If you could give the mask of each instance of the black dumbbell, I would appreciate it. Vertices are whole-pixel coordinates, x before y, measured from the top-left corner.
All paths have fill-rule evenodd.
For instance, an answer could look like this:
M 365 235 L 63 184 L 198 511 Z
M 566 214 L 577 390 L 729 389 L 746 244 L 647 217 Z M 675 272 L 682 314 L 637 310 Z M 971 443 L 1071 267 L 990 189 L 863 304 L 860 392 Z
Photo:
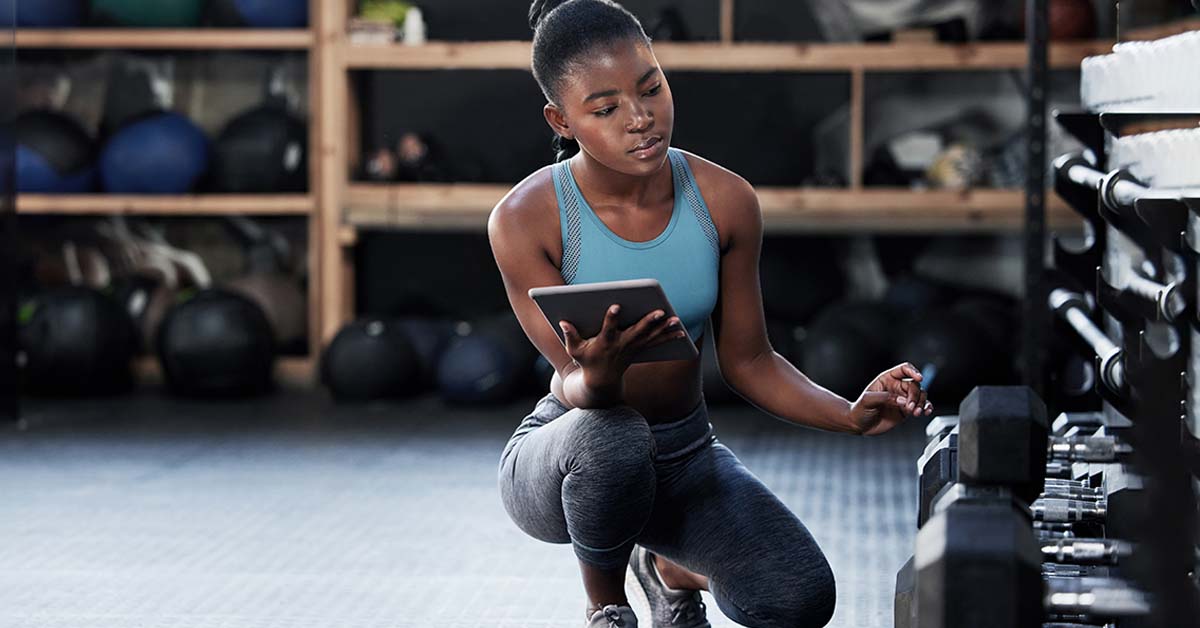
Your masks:
M 923 525 L 931 513 L 932 500 L 947 485 L 962 479 L 974 484 L 999 485 L 1010 487 L 1026 504 L 1034 500 L 1042 491 L 1046 474 L 1048 426 L 1045 405 L 1028 387 L 977 387 L 960 404 L 959 424 L 950 429 L 940 441 L 930 443 L 918 462 L 919 486 L 918 525 Z
M 912 571 L 916 622 L 911 624 L 912 609 L 905 623 L 897 623 L 897 628 L 1024 628 L 1048 621 L 1092 622 L 1147 615 L 1150 609 L 1145 595 L 1119 579 L 1088 577 L 1061 577 L 1055 574 L 1043 575 L 1043 553 L 1035 538 L 1026 514 L 1011 494 L 993 491 L 994 499 L 959 500 L 936 512 L 918 533 Z M 1047 571 L 1068 573 L 1067 568 L 1051 567 Z M 1076 576 L 1086 570 L 1069 570 Z

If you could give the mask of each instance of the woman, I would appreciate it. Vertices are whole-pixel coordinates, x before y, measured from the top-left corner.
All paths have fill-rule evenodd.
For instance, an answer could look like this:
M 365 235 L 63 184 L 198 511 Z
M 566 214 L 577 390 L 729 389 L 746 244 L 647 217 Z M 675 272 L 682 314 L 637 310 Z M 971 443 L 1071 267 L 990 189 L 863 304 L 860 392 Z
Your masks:
M 702 397 L 700 360 L 630 364 L 630 355 L 688 332 L 698 346 L 710 316 L 723 375 L 731 387 L 762 410 L 801 425 L 861 435 L 885 433 L 908 415 L 928 415 L 932 408 L 919 388 L 920 374 L 907 363 L 878 376 L 853 403 L 817 386 L 771 349 L 766 334 L 758 280 L 762 219 L 753 188 L 739 176 L 695 155 L 671 148 L 674 109 L 671 90 L 637 18 L 610 0 L 536 0 L 530 9 L 534 75 L 547 99 L 543 112 L 560 148 L 557 161 L 517 184 L 493 210 L 487 230 L 510 302 L 528 337 L 556 369 L 549 392 L 517 429 L 502 454 L 499 482 L 506 510 L 521 529 L 542 541 L 573 544 L 589 601 L 586 626 L 638 626 L 623 589 L 627 564 L 650 605 L 654 628 L 709 626 L 698 590 L 710 590 L 724 614 L 748 627 L 822 626 L 831 619 L 835 600 L 834 580 L 827 561 L 804 525 L 713 436 Z M 564 320 L 565 348 L 526 292 L 533 287 L 647 277 L 659 280 L 678 317 L 653 312 L 629 329 L 617 329 L 611 307 L 600 335 L 584 339 Z

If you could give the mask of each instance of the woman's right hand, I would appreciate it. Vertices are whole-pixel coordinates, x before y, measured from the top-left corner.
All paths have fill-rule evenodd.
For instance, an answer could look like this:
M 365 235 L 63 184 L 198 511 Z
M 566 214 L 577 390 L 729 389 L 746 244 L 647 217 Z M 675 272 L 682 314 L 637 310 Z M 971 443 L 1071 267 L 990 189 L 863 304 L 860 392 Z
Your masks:
M 586 384 L 591 388 L 599 389 L 617 385 L 634 358 L 641 351 L 687 335 L 677 317 L 666 317 L 662 310 L 655 310 L 633 325 L 624 330 L 619 329 L 617 322 L 620 305 L 612 305 L 606 313 L 601 329 L 597 335 L 588 339 L 581 338 L 574 326 L 569 321 L 560 321 L 559 325 L 563 329 L 567 353 L 583 371 Z

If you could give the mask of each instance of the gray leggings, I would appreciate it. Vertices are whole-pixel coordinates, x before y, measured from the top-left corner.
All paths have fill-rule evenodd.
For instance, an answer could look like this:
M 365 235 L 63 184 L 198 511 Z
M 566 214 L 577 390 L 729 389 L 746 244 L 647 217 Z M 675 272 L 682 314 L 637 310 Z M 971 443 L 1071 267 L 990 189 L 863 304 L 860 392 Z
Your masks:
M 508 514 L 524 532 L 544 542 L 571 543 L 579 560 L 605 570 L 624 566 L 635 543 L 709 578 L 711 591 L 722 612 L 737 623 L 754 628 L 823 627 L 832 617 L 836 595 L 833 575 L 824 555 L 801 521 L 713 435 L 704 402 L 683 419 L 650 426 L 640 414 L 626 406 L 597 410 L 568 409 L 552 395 L 545 396 L 519 426 L 503 450 L 499 473 L 500 492 Z

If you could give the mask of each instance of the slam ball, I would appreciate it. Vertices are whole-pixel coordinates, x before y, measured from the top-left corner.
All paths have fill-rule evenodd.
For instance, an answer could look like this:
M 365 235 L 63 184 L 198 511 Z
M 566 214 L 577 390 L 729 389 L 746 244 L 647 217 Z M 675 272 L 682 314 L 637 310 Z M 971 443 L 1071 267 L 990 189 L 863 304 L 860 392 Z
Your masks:
M 100 170 L 105 190 L 111 193 L 126 194 L 185 194 L 192 190 L 208 168 L 210 151 L 208 141 L 202 130 L 184 116 L 171 112 L 160 112 L 138 119 L 124 126 L 111 137 L 102 151 Z
M 66 28 L 78 26 L 83 22 L 86 10 L 84 0 L 0 0 L 0 27 L 11 27 L 15 25 L 22 28 Z
M 307 139 L 307 128 L 304 122 L 281 108 L 268 106 L 251 110 L 236 117 L 226 125 L 216 140 L 213 179 L 216 191 L 226 193 L 298 193 L 306 191 L 308 178 Z
M 379 319 L 368 319 L 350 323 L 341 329 L 326 349 L 321 360 L 321 379 L 338 401 L 367 401 L 376 399 L 399 398 L 412 394 L 420 389 L 420 360 L 403 326 Z
M 96 290 L 80 287 L 67 287 L 43 294 L 21 309 L 18 344 L 25 357 L 23 371 L 26 388 L 30 393 L 51 396 L 82 396 L 114 394 L 127 391 L 132 385 L 131 362 L 135 346 L 134 332 L 128 318 L 117 303 Z
M 221 397 L 247 396 L 264 392 L 271 388 L 275 351 L 272 330 L 265 315 L 259 307 L 247 298 L 227 291 L 210 289 L 199 292 L 189 300 L 175 306 L 167 314 L 159 329 L 157 351 L 170 389 L 177 394 L 196 397 L 204 396 Z
M 261 28 L 304 28 L 309 24 L 309 0 L 212 0 L 211 8 L 215 23 L 222 26 Z
M 38 110 L 22 114 L 15 121 L 17 188 L 19 192 L 53 194 L 83 193 L 93 191 L 96 183 L 95 148 L 92 139 L 80 124 L 67 115 L 47 110 Z

